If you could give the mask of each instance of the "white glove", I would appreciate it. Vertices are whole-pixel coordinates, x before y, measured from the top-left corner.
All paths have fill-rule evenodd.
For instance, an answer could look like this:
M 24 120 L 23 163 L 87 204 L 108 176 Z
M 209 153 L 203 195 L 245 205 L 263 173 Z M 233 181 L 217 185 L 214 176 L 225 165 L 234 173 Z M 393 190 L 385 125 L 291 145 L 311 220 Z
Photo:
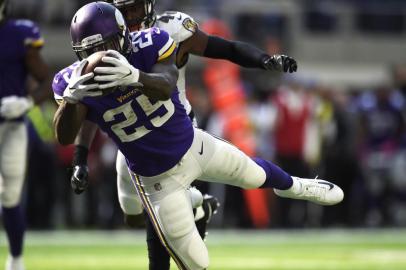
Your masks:
M 8 96 L 1 99 L 0 110 L 0 114 L 3 118 L 7 119 L 11 119 L 20 117 L 26 113 L 29 109 L 33 107 L 34 103 L 31 97 L 21 97 L 13 95 L 14 96 Z
M 139 78 L 139 70 L 132 66 L 125 57 L 118 52 L 113 50 L 108 50 L 108 55 L 112 56 L 104 56 L 101 60 L 105 63 L 111 64 L 111 67 L 95 67 L 94 72 L 101 75 L 95 76 L 94 80 L 98 82 L 107 82 L 99 85 L 100 89 L 106 89 L 119 86 L 142 86 L 142 84 L 138 82 Z
M 88 61 L 84 58 L 74 69 L 70 78 L 69 83 L 63 93 L 63 99 L 70 103 L 75 104 L 82 100 L 85 97 L 94 97 L 103 95 L 102 91 L 92 91 L 95 89 L 99 88 L 99 85 L 95 83 L 93 84 L 83 84 L 94 77 L 94 73 L 93 72 L 82 75 L 82 71 Z

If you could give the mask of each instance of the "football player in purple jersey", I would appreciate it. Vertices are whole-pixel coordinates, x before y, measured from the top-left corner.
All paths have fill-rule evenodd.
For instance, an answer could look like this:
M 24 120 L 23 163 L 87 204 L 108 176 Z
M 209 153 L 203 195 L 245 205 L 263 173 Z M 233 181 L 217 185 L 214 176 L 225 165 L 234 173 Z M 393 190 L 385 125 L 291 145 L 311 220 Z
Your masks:
M 9 242 L 9 255 L 6 262 L 6 270 L 23 270 L 24 266 L 22 258 L 23 250 L 23 242 L 25 227 L 25 222 L 20 203 L 20 199 L 24 181 L 27 155 L 27 132 L 23 117 L 33 105 L 49 97 L 50 78 L 48 68 L 40 54 L 40 50 L 44 42 L 40 34 L 39 29 L 32 21 L 9 19 L 7 15 L 7 0 L 0 0 L 0 201 L 4 226 Z M 38 82 L 38 87 L 29 93 L 25 86 L 28 75 L 32 76 Z
M 85 118 L 95 123 L 114 141 L 125 158 L 132 178 L 143 205 L 161 241 L 180 269 L 206 269 L 209 265 L 208 251 L 195 226 L 191 199 L 187 189 L 195 179 L 232 185 L 247 189 L 254 188 L 273 188 L 275 193 L 282 197 L 306 200 L 323 205 L 333 205 L 342 201 L 344 194 L 339 187 L 327 181 L 318 179 L 305 179 L 291 176 L 274 164 L 260 158 L 252 159 L 230 143 L 215 137 L 193 126 L 179 97 L 179 92 L 176 86 L 178 71 L 176 64 L 176 43 L 165 31 L 154 28 L 130 34 L 121 13 L 111 5 L 103 2 L 93 2 L 79 9 L 72 20 L 71 35 L 73 48 L 81 60 L 64 69 L 55 76 L 53 87 L 55 98 L 61 102 L 54 118 L 55 130 L 58 141 L 63 144 L 73 144 Z M 99 50 L 108 50 L 108 55 L 103 57 L 102 61 L 112 66 L 96 67 L 93 73 L 82 74 L 87 62 L 86 57 Z
M 294 72 L 298 69 L 296 62 L 293 58 L 283 55 L 269 55 L 265 52 L 249 44 L 237 41 L 229 41 L 216 36 L 210 36 L 199 29 L 198 25 L 191 16 L 181 12 L 169 11 L 159 15 L 155 11 L 155 0 L 110 0 L 109 2 L 116 6 L 123 14 L 130 31 L 136 31 L 154 26 L 166 31 L 178 44 L 178 49 L 176 59 L 176 65 L 179 71 L 177 86 L 180 93 L 179 98 L 189 116 L 196 123 L 191 105 L 186 97 L 186 80 L 185 75 L 189 54 L 213 58 L 226 59 L 244 67 L 289 72 Z M 117 184 L 119 201 L 127 224 L 134 227 L 143 222 L 142 208 L 141 203 L 131 182 L 124 156 L 119 150 L 117 157 Z M 73 173 L 71 179 L 72 187 L 76 193 L 81 193 L 88 187 L 88 180 L 87 153 L 97 128 L 95 124 L 86 121 L 82 126 L 80 133 L 75 142 L 75 152 L 73 162 Z M 169 256 L 163 247 L 147 219 L 146 221 L 149 256 L 150 260 L 150 269 L 166 270 L 170 268 Z M 217 199 L 205 193 L 203 202 L 197 210 L 196 224 L 200 234 L 204 239 L 207 224 L 217 207 Z M 198 195 L 202 196 L 198 190 L 191 188 L 190 192 L 195 201 L 201 201 Z

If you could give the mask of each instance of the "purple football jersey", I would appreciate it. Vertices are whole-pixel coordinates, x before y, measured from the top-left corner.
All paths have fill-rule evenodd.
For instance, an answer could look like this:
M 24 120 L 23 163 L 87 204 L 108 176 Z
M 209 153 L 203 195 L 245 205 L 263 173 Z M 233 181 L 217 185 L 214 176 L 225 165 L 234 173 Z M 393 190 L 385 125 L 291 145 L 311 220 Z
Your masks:
M 44 44 L 40 34 L 39 29 L 32 21 L 26 20 L 12 20 L 10 19 L 0 24 L 0 98 L 1 98 L 13 95 L 20 96 L 26 96 L 27 94 L 25 86 L 27 75 L 27 71 L 25 65 L 25 57 L 28 46 L 40 47 Z M 0 121 L 4 120 L 0 116 Z
M 88 107 L 87 119 L 95 123 L 112 138 L 126 158 L 130 169 L 141 176 L 152 176 L 160 174 L 175 166 L 189 148 L 193 139 L 193 128 L 184 108 L 179 99 L 179 93 L 176 89 L 169 100 L 163 101 L 153 101 L 132 87 L 122 91 L 116 91 L 102 97 L 86 98 L 81 102 Z M 150 72 L 153 66 L 159 59 L 163 59 L 174 53 L 175 43 L 167 33 L 156 28 L 153 28 L 131 34 L 133 50 L 128 59 L 133 66 L 145 72 Z M 53 87 L 55 99 L 61 99 L 73 69 L 77 62 L 59 72 L 54 78 Z

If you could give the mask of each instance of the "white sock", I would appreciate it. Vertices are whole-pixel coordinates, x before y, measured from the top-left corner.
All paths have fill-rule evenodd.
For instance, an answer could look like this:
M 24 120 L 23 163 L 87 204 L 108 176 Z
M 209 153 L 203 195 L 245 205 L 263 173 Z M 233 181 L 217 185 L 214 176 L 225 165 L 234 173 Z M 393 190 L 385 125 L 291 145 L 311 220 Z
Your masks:
M 10 255 L 9 255 L 6 262 L 6 270 L 10 270 L 8 269 L 15 270 L 13 269 L 21 270 L 25 269 L 24 267 L 23 258 L 22 256 L 14 257 L 13 257 Z

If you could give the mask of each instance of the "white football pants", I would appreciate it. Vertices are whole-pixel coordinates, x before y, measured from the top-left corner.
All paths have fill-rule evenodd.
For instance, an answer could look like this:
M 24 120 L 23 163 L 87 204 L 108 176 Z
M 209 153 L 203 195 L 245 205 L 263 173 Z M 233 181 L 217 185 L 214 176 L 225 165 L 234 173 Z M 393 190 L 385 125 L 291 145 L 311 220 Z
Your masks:
M 250 158 L 232 144 L 217 138 L 199 129 L 195 128 L 193 144 L 176 166 L 161 174 L 151 177 L 136 176 L 133 172 L 131 174 L 141 200 L 161 241 L 181 270 L 197 270 L 206 269 L 209 265 L 208 252 L 204 242 L 199 235 L 195 225 L 191 202 L 186 191 L 192 181 L 196 179 L 232 185 L 247 189 L 260 187 L 265 181 L 266 177 L 265 171 Z
M 126 215 L 138 215 L 142 214 L 143 206 L 140 198 L 135 187 L 130 175 L 124 155 L 118 150 L 116 162 L 117 180 L 117 187 L 119 203 L 122 210 Z M 201 192 L 195 188 L 189 187 L 187 191 L 192 204 L 193 208 L 201 207 L 203 200 L 203 196 Z
M 21 122 L 4 122 L 0 124 L 0 202 L 2 206 L 9 208 L 16 206 L 19 204 L 24 181 L 27 155 L 27 131 L 25 123 Z
M 137 215 L 141 214 L 143 210 L 143 206 L 132 181 L 130 176 L 125 158 L 123 154 L 118 150 L 116 162 L 117 180 L 117 185 L 118 197 L 121 209 L 125 214 L 130 215 Z

